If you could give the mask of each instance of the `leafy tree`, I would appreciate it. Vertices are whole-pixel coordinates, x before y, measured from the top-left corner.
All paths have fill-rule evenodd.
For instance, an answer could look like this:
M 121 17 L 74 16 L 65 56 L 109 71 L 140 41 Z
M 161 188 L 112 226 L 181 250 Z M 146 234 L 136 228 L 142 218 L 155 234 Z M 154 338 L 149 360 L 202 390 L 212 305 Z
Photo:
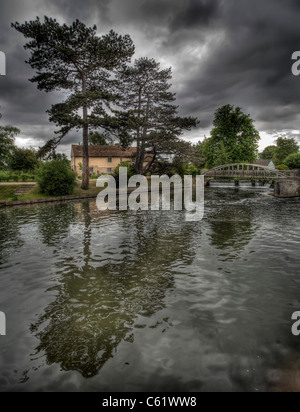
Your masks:
M 54 19 L 45 16 L 43 24 L 38 17 L 35 21 L 26 22 L 23 24 L 15 23 L 11 25 L 29 40 L 24 47 L 32 52 L 28 62 L 38 74 L 30 80 L 38 84 L 38 88 L 47 92 L 61 90 L 69 92 L 68 98 L 62 103 L 54 105 L 49 112 L 51 121 L 55 123 L 60 129 L 56 137 L 49 141 L 46 149 L 52 151 L 73 128 L 83 130 L 83 166 L 82 187 L 88 187 L 89 181 L 89 159 L 88 155 L 89 129 L 97 129 L 105 127 L 113 121 L 108 114 L 111 104 L 115 102 L 115 82 L 111 78 L 111 73 L 129 61 L 134 52 L 134 47 L 131 39 L 128 35 L 120 36 L 113 31 L 99 38 L 96 33 L 97 27 L 88 28 L 77 19 L 70 27 L 65 24 L 61 25 Z
M 193 146 L 193 156 L 192 163 L 198 168 L 202 168 L 204 167 L 206 162 L 204 150 L 206 141 L 206 138 L 203 142 L 199 141 L 196 145 Z
M 53 157 L 53 160 L 58 160 L 62 162 L 66 163 L 66 164 L 70 169 L 71 167 L 71 162 L 66 155 L 66 154 L 55 153 Z
M 74 187 L 76 178 L 76 173 L 72 172 L 68 166 L 65 161 L 57 160 L 51 160 L 53 161 L 46 162 L 41 165 L 38 171 L 37 178 L 39 186 L 41 193 L 52 196 L 63 196 L 72 195 Z
M 260 155 L 260 159 L 270 159 L 274 160 L 276 156 L 277 147 L 275 146 L 269 146 L 264 149 L 264 150 Z
M 277 164 L 285 164 L 285 159 L 291 154 L 299 152 L 299 145 L 297 141 L 293 138 L 287 138 L 279 137 L 277 141 L 277 146 L 275 154 L 275 160 Z
M 122 100 L 120 102 L 123 112 L 119 114 L 119 124 L 125 123 L 123 132 L 120 136 L 121 143 L 125 146 L 129 142 L 135 141 L 137 145 L 137 150 L 135 162 L 135 169 L 138 174 L 146 174 L 151 168 L 159 154 L 173 154 L 180 153 L 181 145 L 180 137 L 184 130 L 189 130 L 197 126 L 198 122 L 196 118 L 188 117 L 184 118 L 178 116 L 178 107 L 174 103 L 176 99 L 175 94 L 170 91 L 171 85 L 169 82 L 172 78 L 172 74 L 171 69 L 161 70 L 159 63 L 152 59 L 142 58 L 135 62 L 134 67 L 127 67 L 119 73 L 118 77 L 121 87 Z M 148 162 L 145 161 L 149 152 L 153 155 Z
M 223 141 L 220 141 L 217 145 L 215 142 L 213 138 L 208 138 L 205 143 L 203 149 L 204 154 L 206 159 L 206 165 L 208 168 L 212 168 L 220 165 L 224 165 L 230 163 L 234 163 L 231 156 L 230 155 L 229 151 L 226 149 Z
M 2 169 L 7 167 L 13 148 L 14 150 L 15 137 L 19 132 L 20 134 L 20 130 L 14 127 L 10 126 L 0 126 L 0 168 Z M 2 116 L 0 113 L 0 118 L 1 120 Z
M 211 168 L 225 164 L 232 163 L 238 163 L 247 162 L 252 163 L 257 159 L 258 145 L 260 138 L 258 131 L 254 127 L 254 122 L 250 117 L 250 115 L 245 115 L 242 111 L 240 107 L 235 107 L 231 105 L 226 105 L 217 110 L 214 121 L 214 128 L 211 133 L 211 138 L 207 139 L 204 149 L 204 152 L 207 158 L 207 167 Z
M 284 164 L 290 168 L 291 169 L 300 169 L 300 153 L 292 153 L 294 154 L 290 154 L 284 161 Z
M 39 162 L 37 158 L 36 151 L 33 149 L 27 149 L 15 147 L 12 151 L 12 152 L 9 159 L 9 167 L 11 170 L 18 171 L 23 171 L 27 172 L 32 171 L 39 166 Z

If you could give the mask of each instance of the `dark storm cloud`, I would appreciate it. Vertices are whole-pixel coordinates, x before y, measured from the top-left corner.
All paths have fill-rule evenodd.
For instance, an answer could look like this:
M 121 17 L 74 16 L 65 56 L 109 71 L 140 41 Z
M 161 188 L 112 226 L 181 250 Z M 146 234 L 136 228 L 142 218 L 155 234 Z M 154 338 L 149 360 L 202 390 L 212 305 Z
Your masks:
M 191 29 L 196 27 L 208 25 L 210 23 L 217 17 L 220 5 L 220 1 L 216 0 L 192 0 L 185 2 L 185 6 L 181 13 L 177 12 L 171 23 L 170 27 L 172 31 L 177 31 L 178 29 L 185 28 Z
M 291 74 L 291 54 L 300 48 L 300 34 L 298 28 L 300 13 L 300 2 L 295 0 L 238 0 L 188 0 L 175 2 L 171 0 L 78 0 L 26 0 L 22 2 L 15 0 L 2 0 L 0 19 L 0 49 L 7 54 L 8 68 L 6 77 L 0 77 L 0 105 L 6 121 L 22 128 L 24 137 L 44 141 L 53 136 L 53 127 L 49 125 L 45 111 L 54 103 L 61 100 L 62 96 L 55 93 L 49 94 L 37 91 L 35 85 L 27 81 L 34 73 L 24 62 L 28 54 L 23 50 L 24 38 L 10 27 L 10 22 L 33 19 L 37 16 L 49 15 L 69 24 L 77 18 L 89 25 L 97 24 L 99 33 L 105 33 L 111 28 L 123 34 L 129 33 L 135 42 L 137 57 L 144 56 L 153 57 L 162 62 L 162 66 L 172 66 L 174 74 L 173 87 L 177 94 L 182 114 L 199 116 L 201 122 L 200 129 L 189 136 L 202 136 L 206 128 L 210 128 L 215 110 L 223 104 L 239 105 L 256 120 L 256 126 L 262 131 L 288 129 L 299 129 L 300 78 Z M 80 136 L 71 134 L 64 143 L 65 149 L 71 141 L 78 142 Z
M 75 18 L 85 22 L 87 24 L 93 24 L 98 23 L 109 22 L 108 7 L 111 0 L 85 0 L 84 2 L 80 0 L 53 0 L 49 2 L 54 10 L 59 15 L 63 15 L 67 22 L 72 22 Z

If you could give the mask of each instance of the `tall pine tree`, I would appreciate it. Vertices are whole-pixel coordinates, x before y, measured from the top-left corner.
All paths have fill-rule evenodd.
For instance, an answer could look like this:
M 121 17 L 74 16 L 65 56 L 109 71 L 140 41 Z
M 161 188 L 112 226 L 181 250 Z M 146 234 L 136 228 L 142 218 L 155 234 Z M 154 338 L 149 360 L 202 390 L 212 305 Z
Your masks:
M 24 47 L 31 51 L 31 56 L 27 63 L 36 71 L 36 76 L 30 80 L 37 83 L 39 89 L 48 92 L 59 90 L 68 91 L 68 98 L 62 103 L 54 105 L 49 112 L 51 121 L 61 128 L 55 137 L 48 142 L 47 150 L 52 151 L 72 129 L 83 130 L 83 166 L 82 187 L 86 188 L 89 184 L 89 160 L 88 155 L 89 129 L 96 129 L 107 126 L 114 121 L 109 114 L 110 105 L 115 102 L 116 96 L 114 92 L 115 86 L 114 82 L 111 78 L 111 73 L 129 62 L 134 52 L 134 44 L 128 35 L 120 36 L 113 31 L 101 37 L 97 36 L 97 26 L 89 28 L 78 20 L 69 26 L 65 24 L 61 25 L 54 19 L 45 16 L 43 23 L 38 17 L 35 21 L 26 22 L 23 24 L 15 23 L 11 25 L 29 40 Z
M 122 114 L 123 120 L 127 117 L 128 122 L 127 133 L 121 134 L 121 143 L 124 138 L 126 146 L 128 140 L 135 141 L 137 146 L 137 152 L 135 162 L 135 169 L 138 174 L 144 174 L 149 171 L 157 156 L 161 154 L 175 154 L 182 149 L 180 137 L 184 130 L 190 130 L 198 125 L 198 119 L 191 117 L 178 117 L 178 106 L 175 105 L 176 95 L 170 91 L 171 85 L 169 82 L 172 78 L 172 73 L 171 68 L 162 70 L 159 63 L 152 59 L 142 58 L 135 62 L 134 67 L 128 67 L 119 73 L 118 78 L 123 99 L 120 103 L 123 110 Z M 149 159 L 147 152 L 153 154 Z

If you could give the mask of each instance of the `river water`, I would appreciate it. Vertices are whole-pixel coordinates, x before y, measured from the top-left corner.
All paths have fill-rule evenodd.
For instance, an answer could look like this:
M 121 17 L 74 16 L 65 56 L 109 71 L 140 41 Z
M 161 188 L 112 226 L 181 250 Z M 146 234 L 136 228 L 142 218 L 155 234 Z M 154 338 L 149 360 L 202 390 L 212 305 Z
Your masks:
M 263 191 L 216 188 L 207 190 L 204 221 L 187 223 L 183 212 L 98 212 L 95 201 L 0 210 L 0 310 L 7 316 L 7 336 L 0 336 L 0 391 L 255 391 L 300 390 L 300 338 L 292 336 L 292 314 L 300 309 L 300 256 L 299 251 L 300 199 L 284 200 L 273 198 Z

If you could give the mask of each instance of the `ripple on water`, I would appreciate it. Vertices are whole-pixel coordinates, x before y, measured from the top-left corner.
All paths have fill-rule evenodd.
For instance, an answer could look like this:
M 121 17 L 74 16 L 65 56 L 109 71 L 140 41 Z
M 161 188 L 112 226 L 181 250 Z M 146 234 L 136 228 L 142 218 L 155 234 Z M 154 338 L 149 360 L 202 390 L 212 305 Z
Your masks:
M 300 389 L 299 376 L 299 341 L 291 335 L 291 314 L 300 309 L 299 288 L 299 254 L 300 200 L 279 200 L 254 191 L 207 190 L 205 218 L 202 222 L 186 223 L 184 213 L 176 212 L 98 213 L 94 201 L 0 211 L 0 309 L 9 316 L 8 335 L 1 340 L 0 362 L 1 366 L 0 390 L 98 390 L 133 391 L 138 390 L 251 391 Z

